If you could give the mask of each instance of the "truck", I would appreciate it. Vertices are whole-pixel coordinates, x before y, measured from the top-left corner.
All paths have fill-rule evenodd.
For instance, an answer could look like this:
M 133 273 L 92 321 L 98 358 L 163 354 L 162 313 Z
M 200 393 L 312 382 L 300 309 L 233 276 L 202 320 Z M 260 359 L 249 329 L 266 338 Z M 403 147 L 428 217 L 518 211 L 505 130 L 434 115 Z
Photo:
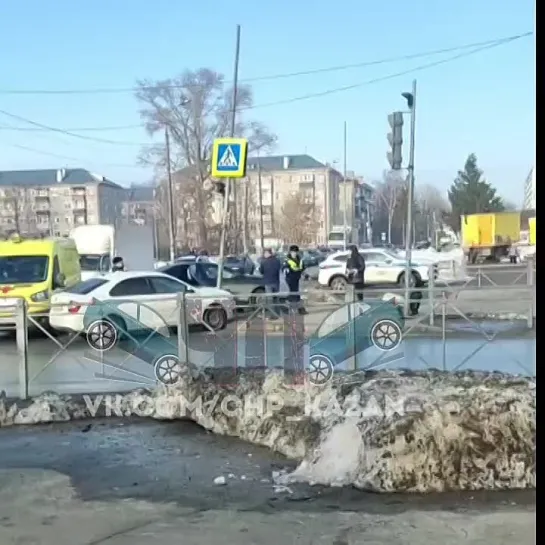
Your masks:
M 353 230 L 349 227 L 339 226 L 334 225 L 328 234 L 327 246 L 332 249 L 337 250 L 342 250 L 347 246 L 353 243 L 352 239 L 353 235 Z
M 111 271 L 113 259 L 118 256 L 123 258 L 126 269 L 139 270 L 153 270 L 154 252 L 153 230 L 150 226 L 126 224 L 118 227 L 111 225 L 83 225 L 75 227 L 70 234 L 70 238 L 74 240 L 80 259 L 82 281 L 99 276 Z
M 497 261 L 508 254 L 510 246 L 520 240 L 520 232 L 521 216 L 520 212 L 501 212 L 497 213 L 485 213 L 465 215 L 461 216 L 462 245 L 469 263 L 474 264 L 480 259 L 486 259 Z
M 534 216 L 533 218 L 529 218 L 528 222 L 529 224 L 529 244 L 535 246 L 536 244 L 536 219 Z

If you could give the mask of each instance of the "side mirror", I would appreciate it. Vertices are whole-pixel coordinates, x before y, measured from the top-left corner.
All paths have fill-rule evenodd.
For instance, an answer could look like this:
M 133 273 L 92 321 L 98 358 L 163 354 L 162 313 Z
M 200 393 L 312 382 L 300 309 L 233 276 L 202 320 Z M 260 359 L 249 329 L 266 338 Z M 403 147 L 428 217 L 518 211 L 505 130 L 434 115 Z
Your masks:
M 392 264 L 393 260 L 391 259 L 386 259 L 385 263 L 389 265 Z
M 64 274 L 60 273 L 58 273 L 55 278 L 55 282 L 56 286 L 61 288 L 65 286 L 65 278 Z

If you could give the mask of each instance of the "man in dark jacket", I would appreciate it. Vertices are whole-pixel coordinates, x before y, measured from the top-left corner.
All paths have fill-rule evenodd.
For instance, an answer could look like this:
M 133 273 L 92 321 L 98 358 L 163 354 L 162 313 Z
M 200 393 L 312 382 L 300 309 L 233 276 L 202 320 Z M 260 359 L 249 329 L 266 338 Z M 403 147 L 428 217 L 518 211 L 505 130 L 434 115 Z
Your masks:
M 301 297 L 299 293 L 300 286 L 300 282 L 304 269 L 303 261 L 299 253 L 299 247 L 295 245 L 290 246 L 288 255 L 282 266 L 282 270 L 284 274 L 290 292 L 289 301 L 294 307 L 298 307 L 298 312 L 301 314 L 306 314 L 307 312 L 301 304 Z
M 362 301 L 363 299 L 364 280 L 365 272 L 365 261 L 363 257 L 359 252 L 357 246 L 351 246 L 351 252 L 347 261 L 347 270 L 348 278 L 352 285 L 353 285 L 357 300 Z
M 279 292 L 281 264 L 278 258 L 273 253 L 271 249 L 265 249 L 259 268 L 259 270 L 262 276 L 266 293 L 275 294 Z M 273 295 L 271 297 L 271 305 L 274 310 L 276 304 L 276 297 Z M 276 316 L 273 309 L 273 317 L 277 317 Z

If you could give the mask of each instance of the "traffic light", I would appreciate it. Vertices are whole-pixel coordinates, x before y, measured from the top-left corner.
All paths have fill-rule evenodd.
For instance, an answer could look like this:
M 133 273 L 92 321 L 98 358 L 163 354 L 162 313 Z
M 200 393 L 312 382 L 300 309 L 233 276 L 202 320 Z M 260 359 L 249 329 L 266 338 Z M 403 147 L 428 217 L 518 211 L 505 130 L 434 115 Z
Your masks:
M 392 170 L 401 170 L 402 166 L 402 155 L 403 133 L 403 112 L 394 112 L 388 116 L 388 121 L 392 131 L 387 135 L 391 150 L 387 154 L 388 161 L 390 164 Z

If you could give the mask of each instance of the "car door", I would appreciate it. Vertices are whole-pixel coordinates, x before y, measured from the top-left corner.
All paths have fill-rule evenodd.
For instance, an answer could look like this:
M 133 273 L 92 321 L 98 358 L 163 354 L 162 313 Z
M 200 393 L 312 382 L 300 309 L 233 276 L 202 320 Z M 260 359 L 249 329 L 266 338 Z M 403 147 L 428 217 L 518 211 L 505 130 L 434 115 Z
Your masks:
M 385 273 L 385 266 L 386 256 L 379 252 L 362 252 L 366 264 L 365 271 L 365 284 L 378 284 L 386 282 L 387 275 Z
M 108 305 L 114 310 L 119 310 L 125 321 L 131 321 L 127 325 L 129 330 L 136 329 L 146 329 L 157 330 L 164 327 L 164 322 L 157 309 L 158 303 L 154 301 L 154 291 L 147 277 L 142 276 L 125 279 L 116 284 L 110 291 Z
M 149 276 L 149 281 L 155 294 L 156 308 L 159 313 L 164 320 L 168 327 L 177 327 L 178 323 L 178 294 L 183 292 L 187 293 L 193 291 L 177 280 L 158 276 Z

